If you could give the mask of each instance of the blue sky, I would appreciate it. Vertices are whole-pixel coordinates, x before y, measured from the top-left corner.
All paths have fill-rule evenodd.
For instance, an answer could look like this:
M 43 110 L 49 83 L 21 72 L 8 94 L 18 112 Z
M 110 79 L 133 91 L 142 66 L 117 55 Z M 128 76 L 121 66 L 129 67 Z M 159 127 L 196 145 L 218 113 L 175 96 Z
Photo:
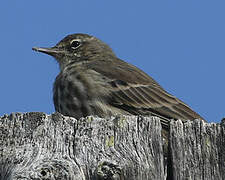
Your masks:
M 34 46 L 50 47 L 54 45 L 65 36 L 72 33 L 87 33 L 96 36 L 111 46 L 118 57 L 141 68 L 158 82 L 169 92 L 182 100 L 189 105 L 209 122 L 219 122 L 225 115 L 225 85 L 224 81 L 225 61 L 225 10 L 225 1 L 191 0 L 145 0 L 141 1 L 127 0 L 116 0 L 112 1 L 100 0 L 96 1 L 86 0 L 48 1 L 44 0 L 34 1 L 22 0 L 18 1 L 4 1 L 0 2 L 1 41 L 0 46 L 0 65 L 1 69 L 0 74 L 0 115 L 13 112 L 24 112 L 39 111 L 47 113 L 55 112 L 52 97 L 52 86 L 55 78 L 59 71 L 56 61 L 52 57 L 30 50 Z

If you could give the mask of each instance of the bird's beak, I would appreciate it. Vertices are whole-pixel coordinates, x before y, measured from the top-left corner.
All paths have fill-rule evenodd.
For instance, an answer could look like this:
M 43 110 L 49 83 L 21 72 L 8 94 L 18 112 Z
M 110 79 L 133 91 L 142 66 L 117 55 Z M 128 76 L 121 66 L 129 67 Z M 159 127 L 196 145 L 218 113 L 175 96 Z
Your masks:
M 44 53 L 52 56 L 55 57 L 62 55 L 63 51 L 58 49 L 57 47 L 46 48 L 38 47 L 33 47 L 32 50 Z

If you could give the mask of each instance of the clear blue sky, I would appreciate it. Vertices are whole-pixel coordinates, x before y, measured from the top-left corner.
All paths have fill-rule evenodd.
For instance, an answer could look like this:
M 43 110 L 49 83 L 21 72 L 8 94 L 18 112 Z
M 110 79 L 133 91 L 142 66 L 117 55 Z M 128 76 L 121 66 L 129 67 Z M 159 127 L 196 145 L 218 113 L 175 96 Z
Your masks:
M 191 0 L 145 0 L 141 1 L 127 0 L 116 0 L 112 1 L 100 0 L 84 0 L 48 1 L 44 0 L 34 1 L 21 0 L 13 1 L 0 1 L 1 42 L 0 47 L 0 83 L 0 115 L 13 112 L 24 112 L 39 111 L 49 113 L 55 112 L 52 97 L 52 86 L 55 78 L 59 71 L 56 61 L 52 57 L 30 50 L 34 46 L 42 46 L 46 47 L 53 46 L 66 35 L 73 33 L 87 33 L 96 36 L 110 45 L 118 57 L 131 63 L 145 71 L 163 86 L 169 92 L 184 101 L 209 122 L 219 122 L 225 115 L 225 85 L 224 81 L 225 63 L 225 1 Z

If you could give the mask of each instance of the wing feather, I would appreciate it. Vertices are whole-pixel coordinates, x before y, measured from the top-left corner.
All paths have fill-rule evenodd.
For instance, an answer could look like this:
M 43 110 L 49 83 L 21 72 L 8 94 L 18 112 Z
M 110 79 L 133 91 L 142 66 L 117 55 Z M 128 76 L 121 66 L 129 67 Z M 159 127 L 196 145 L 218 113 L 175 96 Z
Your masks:
M 108 86 L 108 90 L 109 94 L 106 96 L 110 97 L 108 103 L 113 106 L 124 110 L 132 114 L 139 115 L 155 114 L 162 117 L 185 120 L 204 119 L 190 108 L 190 107 L 174 96 L 165 91 L 157 82 L 145 73 L 136 67 L 123 61 L 119 59 L 115 59 L 114 61 L 101 61 L 101 67 L 97 62 L 93 62 L 91 66 L 93 70 L 104 76 L 107 80 Z

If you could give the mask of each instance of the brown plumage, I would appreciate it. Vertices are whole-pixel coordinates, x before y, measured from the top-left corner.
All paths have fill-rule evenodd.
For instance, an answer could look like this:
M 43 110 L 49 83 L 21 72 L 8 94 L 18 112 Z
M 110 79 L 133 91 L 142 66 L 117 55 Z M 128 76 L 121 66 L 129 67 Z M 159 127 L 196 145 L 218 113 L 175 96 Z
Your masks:
M 183 120 L 204 119 L 195 112 L 187 105 L 177 98 L 168 93 L 153 79 L 141 70 L 136 67 L 117 58 L 110 47 L 95 37 L 84 34 L 73 34 L 66 37 L 54 47 L 50 48 L 33 48 L 34 50 L 46 53 L 56 58 L 59 63 L 61 71 L 54 84 L 54 103 L 56 111 L 57 111 L 65 115 L 72 116 L 76 118 L 84 117 L 90 115 L 96 115 L 102 117 L 112 116 L 118 114 L 131 115 L 156 115 L 162 117 L 165 121 L 166 124 L 169 119 L 179 119 Z

